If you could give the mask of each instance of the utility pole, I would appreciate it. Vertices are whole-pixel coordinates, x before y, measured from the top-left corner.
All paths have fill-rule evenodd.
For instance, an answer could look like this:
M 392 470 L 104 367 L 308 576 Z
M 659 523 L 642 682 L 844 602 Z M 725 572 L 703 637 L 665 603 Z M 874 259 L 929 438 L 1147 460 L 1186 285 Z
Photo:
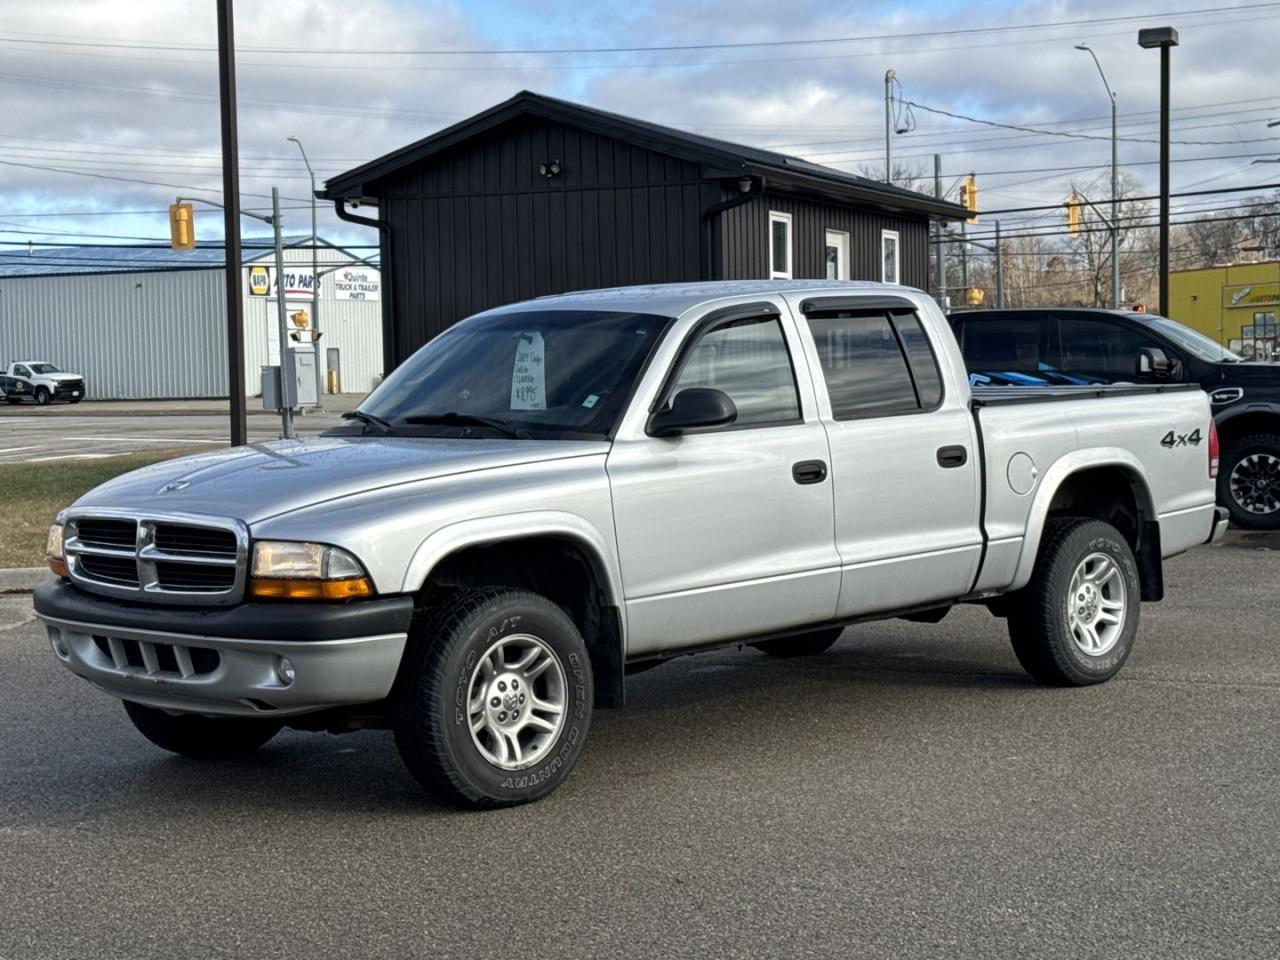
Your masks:
M 1110 228 L 1111 250 L 1111 307 L 1118 310 L 1121 301 L 1119 248 L 1119 201 L 1117 135 L 1117 101 L 1116 94 L 1107 79 L 1096 54 L 1086 43 L 1077 44 L 1075 49 L 1088 52 L 1092 57 L 1107 91 L 1111 104 L 1111 219 Z
M 233 447 L 247 443 L 247 416 L 244 365 L 244 340 L 241 239 L 239 217 L 239 182 L 236 101 L 233 0 L 217 0 L 219 83 L 224 210 L 226 326 L 230 428 L 230 442 Z
M 324 372 L 320 357 L 319 339 L 322 285 L 318 266 L 316 193 L 314 173 L 302 143 L 296 136 L 289 136 L 288 140 L 294 142 L 299 148 L 310 179 L 312 269 L 313 277 L 313 306 L 312 329 L 315 333 L 315 366 L 318 404 L 323 410 L 323 403 L 321 399 L 325 394 L 324 385 Z
M 936 260 L 935 261 L 936 279 L 935 283 L 938 300 L 946 306 L 947 297 L 945 253 L 946 249 L 945 237 L 946 232 L 940 220 L 937 224 L 937 235 L 938 241 L 935 245 Z M 935 195 L 938 200 L 943 199 L 942 170 L 941 155 L 934 153 L 934 165 Z
M 994 223 L 995 232 L 994 243 L 994 250 L 996 261 L 996 307 L 1001 308 L 1005 307 L 1004 289 L 1003 251 L 1002 247 L 1000 223 L 997 219 Z
M 287 308 L 285 300 L 286 290 L 279 197 L 279 188 L 273 186 L 272 195 L 276 280 L 276 293 L 279 339 L 279 401 L 281 405 L 281 414 L 283 437 L 287 439 L 293 438 L 292 410 L 295 387 L 291 377 L 291 367 L 288 361 L 288 335 Z
M 1178 35 L 1176 29 L 1169 27 L 1143 29 L 1139 31 L 1138 44 L 1145 49 L 1159 48 L 1161 52 L 1160 107 L 1160 201 L 1159 227 L 1159 313 L 1163 316 L 1168 316 L 1169 300 L 1169 173 L 1170 49 L 1178 44 Z
M 895 78 L 895 71 L 890 69 L 885 72 L 885 147 L 886 167 L 885 182 L 891 185 L 893 184 L 893 175 L 891 161 L 892 109 L 892 84 Z

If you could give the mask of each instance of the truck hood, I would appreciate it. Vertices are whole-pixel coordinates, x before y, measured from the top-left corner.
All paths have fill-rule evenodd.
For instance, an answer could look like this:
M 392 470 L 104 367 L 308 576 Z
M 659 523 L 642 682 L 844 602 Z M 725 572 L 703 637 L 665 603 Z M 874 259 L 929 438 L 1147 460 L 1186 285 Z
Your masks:
M 75 502 L 76 507 L 163 511 L 238 518 L 250 524 L 307 506 L 408 483 L 476 471 L 607 453 L 607 442 L 373 437 L 325 437 L 271 442 L 185 457 L 132 471 L 95 488 Z
M 1270 362 L 1247 361 L 1247 362 L 1220 364 L 1219 369 L 1224 385 L 1247 384 L 1272 385 L 1280 389 L 1280 363 Z

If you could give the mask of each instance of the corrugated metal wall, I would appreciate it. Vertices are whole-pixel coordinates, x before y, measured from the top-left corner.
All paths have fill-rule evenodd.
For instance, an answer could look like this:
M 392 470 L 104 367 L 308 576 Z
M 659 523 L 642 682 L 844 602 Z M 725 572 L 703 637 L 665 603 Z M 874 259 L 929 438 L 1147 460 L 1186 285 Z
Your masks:
M 825 233 L 827 229 L 847 232 L 850 237 L 850 279 L 881 281 L 881 230 L 898 231 L 900 244 L 899 261 L 903 284 L 928 290 L 929 278 L 928 230 L 927 219 L 888 215 L 846 205 L 830 204 L 768 192 L 760 198 L 727 211 L 721 216 L 719 250 L 723 279 L 768 278 L 769 234 L 768 214 L 771 210 L 791 214 L 793 234 L 793 277 L 797 279 L 820 279 L 825 277 Z
M 221 268 L 158 272 L 0 278 L 0 361 L 42 359 L 85 376 L 89 399 L 196 398 L 226 396 L 224 280 Z M 366 392 L 382 369 L 381 321 L 378 302 L 334 301 L 330 277 L 325 277 L 325 297 L 321 304 L 320 363 L 324 363 L 327 348 L 336 346 L 340 350 L 343 391 Z M 251 395 L 258 392 L 266 344 L 267 316 L 275 324 L 274 300 L 245 296 L 246 386 Z M 310 265 L 310 250 L 286 250 L 286 262 Z M 335 261 L 337 251 L 321 251 L 321 264 Z

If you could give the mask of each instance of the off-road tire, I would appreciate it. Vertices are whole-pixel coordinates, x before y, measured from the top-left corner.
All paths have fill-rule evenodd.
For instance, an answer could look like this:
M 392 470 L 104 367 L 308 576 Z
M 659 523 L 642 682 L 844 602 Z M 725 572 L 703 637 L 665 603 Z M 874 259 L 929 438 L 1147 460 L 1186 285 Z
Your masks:
M 819 655 L 834 645 L 843 633 L 843 627 L 837 627 L 804 634 L 789 636 L 756 642 L 751 645 L 774 658 L 792 658 Z
M 1232 524 L 1244 529 L 1263 530 L 1280 530 L 1280 509 L 1268 514 L 1260 514 L 1251 511 L 1237 501 L 1231 490 L 1231 477 L 1238 464 L 1248 457 L 1259 455 L 1280 456 L 1280 434 L 1251 434 L 1234 441 L 1223 451 L 1217 484 L 1217 501 L 1228 510 Z
M 1112 525 L 1089 518 L 1065 518 L 1051 519 L 1046 526 L 1031 580 L 1012 603 L 1007 625 L 1015 656 L 1031 677 L 1045 685 L 1082 686 L 1104 682 L 1116 674 L 1127 659 L 1138 632 L 1140 604 L 1140 581 L 1133 553 L 1123 536 Z M 1073 575 L 1088 556 L 1100 553 L 1108 555 L 1114 562 L 1124 582 L 1125 600 L 1118 640 L 1106 652 L 1095 656 L 1083 652 L 1077 644 L 1070 625 L 1070 594 Z
M 414 625 L 394 693 L 393 725 L 396 744 L 407 769 L 431 797 L 451 805 L 482 809 L 512 806 L 541 799 L 557 788 L 572 770 L 586 743 L 592 713 L 593 679 L 587 648 L 576 626 L 564 610 L 541 595 L 513 588 L 490 587 L 463 591 L 440 604 Z M 472 677 L 481 659 L 501 637 L 533 636 L 547 646 L 558 661 L 565 681 L 563 720 L 555 737 L 538 751 L 540 759 L 518 770 L 505 769 L 487 759 L 471 736 Z
M 125 710 L 136 729 L 154 745 L 191 759 L 208 760 L 227 759 L 251 753 L 272 739 L 282 728 L 279 722 L 255 718 L 223 717 L 213 718 L 190 714 L 173 714 L 130 701 L 124 701 Z

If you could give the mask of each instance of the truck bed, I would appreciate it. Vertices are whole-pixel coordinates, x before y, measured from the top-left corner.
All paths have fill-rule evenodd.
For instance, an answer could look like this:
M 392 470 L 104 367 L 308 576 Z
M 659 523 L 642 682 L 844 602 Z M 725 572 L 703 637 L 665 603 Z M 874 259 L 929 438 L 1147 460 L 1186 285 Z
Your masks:
M 1037 403 L 1098 397 L 1138 396 L 1201 390 L 1200 384 L 1192 383 L 1141 385 L 1137 384 L 1014 386 L 973 386 L 971 392 L 974 406 L 986 407 L 1004 405 Z

